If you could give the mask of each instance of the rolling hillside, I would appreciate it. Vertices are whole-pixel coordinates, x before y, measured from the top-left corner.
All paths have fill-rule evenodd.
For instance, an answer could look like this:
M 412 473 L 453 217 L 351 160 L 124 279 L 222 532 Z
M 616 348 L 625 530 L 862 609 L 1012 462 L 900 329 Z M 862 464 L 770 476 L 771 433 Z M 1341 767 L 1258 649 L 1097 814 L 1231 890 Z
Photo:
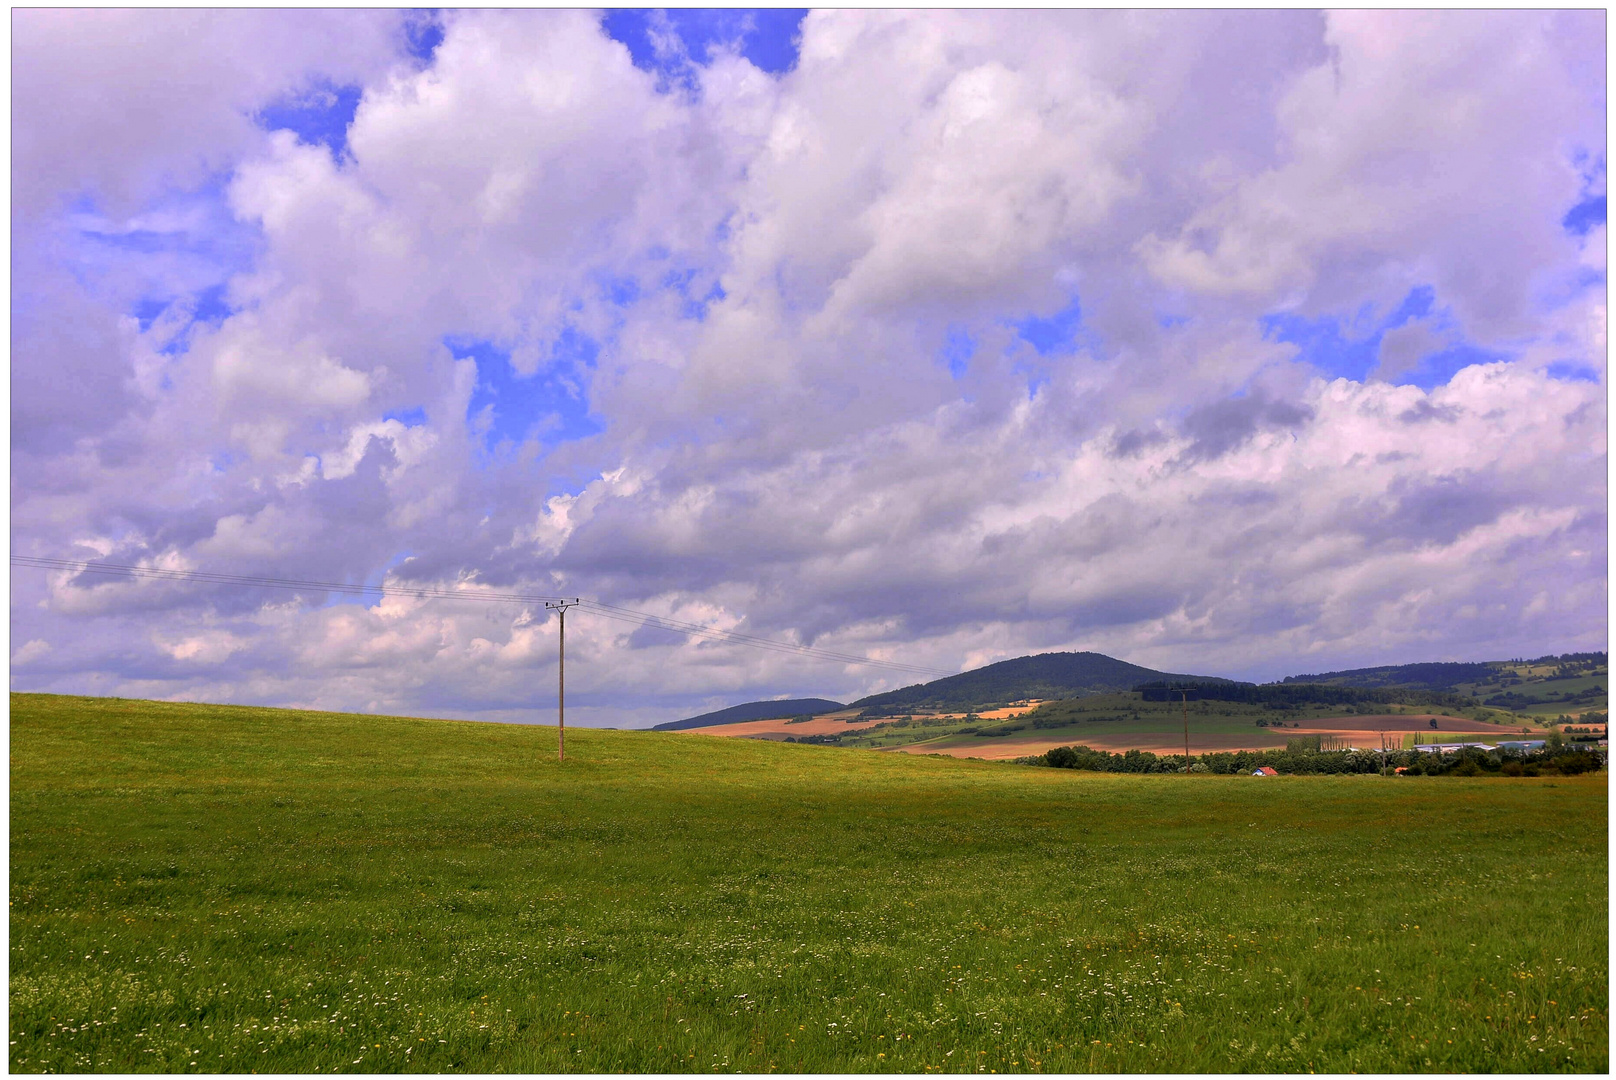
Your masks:
M 1283 683 L 1309 683 L 1370 688 L 1415 688 L 1436 691 L 1471 693 L 1478 687 L 1499 683 L 1539 682 L 1590 676 L 1603 676 L 1607 668 L 1607 653 L 1600 652 L 1542 656 L 1532 660 L 1473 662 L 1433 662 L 1383 666 L 1287 677 Z
M 1548 718 L 1565 715 L 1576 717 L 1608 708 L 1608 654 L 1600 652 L 1542 656 L 1536 659 L 1462 663 L 1421 663 L 1292 676 L 1279 685 L 1314 684 L 1379 691 L 1407 689 L 1439 694 L 1461 694 L 1478 700 L 1488 707 Z
M 654 730 L 688 730 L 854 710 L 837 721 L 914 721 L 915 728 L 905 734 L 921 740 L 943 734 L 941 728 L 980 728 L 969 713 L 988 712 L 1013 702 L 1050 702 L 1132 691 L 1144 703 L 1178 702 L 1181 687 L 1189 687 L 1189 700 L 1241 703 L 1275 711 L 1327 707 L 1350 713 L 1411 707 L 1476 714 L 1478 706 L 1522 714 L 1533 720 L 1595 715 L 1606 707 L 1607 665 L 1605 653 L 1568 654 L 1531 660 L 1415 663 L 1292 676 L 1281 681 L 1261 685 L 1214 677 L 1165 673 L 1092 652 L 1059 652 L 1014 658 L 952 676 L 862 698 L 847 706 L 820 698 L 752 702 L 657 726 Z M 833 732 L 791 728 L 798 738 L 841 743 L 855 733 L 838 725 Z M 758 737 L 786 737 L 785 729 Z M 995 732 L 1010 722 L 1003 716 Z
M 755 701 L 677 721 L 656 725 L 652 730 L 669 731 L 793 717 L 839 710 L 845 707 L 840 703 L 826 699 L 806 698 L 785 700 Z
M 1011 659 L 938 680 L 866 697 L 852 704 L 874 712 L 925 707 L 946 709 L 975 708 L 998 702 L 1079 697 L 1089 694 L 1129 690 L 1144 681 L 1193 679 L 1203 683 L 1226 681 L 1214 678 L 1171 674 L 1142 667 L 1093 652 L 1049 653 Z
M 1316 674 L 1291 676 L 1282 681 L 1286 684 L 1300 683 L 1368 688 L 1414 688 L 1435 691 L 1449 691 L 1460 685 L 1488 680 L 1496 674 L 1496 664 L 1486 663 L 1432 662 L 1366 668 Z

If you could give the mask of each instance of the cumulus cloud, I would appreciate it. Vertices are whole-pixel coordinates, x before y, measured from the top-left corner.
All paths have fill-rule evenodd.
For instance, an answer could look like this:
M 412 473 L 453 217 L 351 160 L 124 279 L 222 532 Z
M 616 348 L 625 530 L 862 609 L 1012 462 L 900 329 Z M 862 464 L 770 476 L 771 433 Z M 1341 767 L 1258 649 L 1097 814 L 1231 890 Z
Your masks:
M 1171 237 L 1153 233 L 1139 249 L 1155 273 L 1167 282 L 1202 291 L 1252 295 L 1295 304 L 1310 292 L 1329 303 L 1376 295 L 1376 278 L 1433 283 L 1462 312 L 1467 326 L 1489 338 L 1525 327 L 1533 277 L 1575 249 L 1560 220 L 1578 197 L 1574 150 L 1598 139 L 1589 121 L 1604 105 L 1578 77 L 1584 48 L 1574 43 L 1578 30 L 1598 35 L 1598 14 L 1425 12 L 1390 16 L 1367 12 L 1331 12 L 1325 33 L 1329 59 L 1299 73 L 1275 112 L 1286 153 L 1274 166 L 1244 178 L 1196 213 Z
M 193 186 L 215 171 L 232 169 L 242 153 L 263 137 L 251 116 L 280 94 L 306 92 L 313 82 L 347 84 L 374 81 L 401 59 L 402 25 L 383 12 L 168 9 L 82 11 L 40 8 L 17 11 L 13 25 L 13 170 L 14 214 L 32 215 L 89 194 L 121 211 L 132 210 L 170 186 Z
M 731 42 L 690 49 L 662 22 L 648 70 L 587 11 L 450 12 L 429 56 L 396 14 L 268 12 L 51 12 L 18 17 L 16 264 L 28 271 L 13 295 L 13 549 L 22 553 L 288 578 L 588 596 L 652 614 L 652 623 L 570 619 L 568 698 L 584 723 L 645 724 L 757 696 L 856 696 L 913 678 L 680 636 L 662 624 L 693 622 L 854 654 L 952 670 L 1044 648 L 1091 648 L 1162 668 L 1251 677 L 1410 659 L 1470 659 L 1604 645 L 1605 229 L 1588 208 L 1604 183 L 1603 70 L 1588 49 L 1599 13 L 810 13 L 789 71 L 761 71 Z M 557 625 L 542 609 L 393 595 L 383 600 L 19 569 L 13 576 L 13 687 L 526 720 L 549 716 Z M 288 99 L 327 118 L 319 136 L 266 120 Z M 149 57 L 172 54 L 177 82 L 158 79 Z

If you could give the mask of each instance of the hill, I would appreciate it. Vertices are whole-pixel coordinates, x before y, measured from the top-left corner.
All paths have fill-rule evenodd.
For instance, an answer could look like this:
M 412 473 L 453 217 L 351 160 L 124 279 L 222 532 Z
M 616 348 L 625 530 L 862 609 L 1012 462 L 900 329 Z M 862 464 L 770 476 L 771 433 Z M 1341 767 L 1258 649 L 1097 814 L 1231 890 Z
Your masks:
M 1383 666 L 1286 677 L 1283 683 L 1315 683 L 1369 688 L 1388 687 L 1418 688 L 1436 691 L 1464 692 L 1466 687 L 1490 683 L 1500 679 L 1542 681 L 1605 673 L 1608 654 L 1601 652 L 1549 655 L 1529 660 L 1473 662 L 1431 662 Z
M 576 729 L 559 764 L 553 728 L 13 693 L 10 714 L 9 1069 L 20 1072 L 836 1073 L 1011 1072 L 1608 1072 L 1608 929 L 1604 920 L 1572 917 L 1609 893 L 1605 775 L 1539 780 L 1112 775 L 666 733 Z
M 1402 688 L 1452 692 L 1461 685 L 1484 682 L 1496 676 L 1497 665 L 1492 663 L 1430 662 L 1366 668 L 1286 677 L 1283 684 L 1297 683 L 1354 687 L 1370 689 L 1387 688 Z
M 1078 697 L 1090 694 L 1129 690 L 1139 684 L 1156 680 L 1195 680 L 1203 684 L 1227 681 L 1211 677 L 1176 675 L 1153 670 L 1092 652 L 1056 652 L 1016 658 L 930 682 L 869 696 L 854 702 L 853 706 L 881 712 L 907 708 L 969 709 L 999 702 Z
M 751 702 L 677 721 L 669 722 L 654 726 L 652 730 L 669 731 L 756 721 L 797 717 L 802 715 L 835 711 L 845 708 L 843 704 L 826 699 L 807 698 Z
M 1360 689 L 1367 693 L 1416 692 L 1438 695 L 1465 695 L 1488 707 L 1544 718 L 1577 717 L 1607 708 L 1608 656 L 1603 651 L 1542 656 L 1534 659 L 1463 663 L 1421 663 L 1346 670 L 1288 677 L 1277 688 L 1296 692 L 1305 684 Z

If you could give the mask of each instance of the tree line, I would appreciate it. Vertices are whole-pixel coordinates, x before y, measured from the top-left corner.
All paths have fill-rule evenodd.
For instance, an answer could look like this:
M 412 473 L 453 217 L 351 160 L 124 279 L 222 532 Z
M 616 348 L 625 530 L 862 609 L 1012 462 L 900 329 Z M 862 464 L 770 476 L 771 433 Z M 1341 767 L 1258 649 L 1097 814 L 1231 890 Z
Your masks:
M 1370 751 L 1366 750 L 1333 751 L 1294 746 L 1285 750 L 1221 752 L 1191 756 L 1189 771 L 1228 775 L 1249 773 L 1266 766 L 1282 774 L 1371 774 L 1402 769 L 1412 775 L 1573 775 L 1602 768 L 1601 754 L 1549 744 L 1539 751 L 1523 752 L 1474 748 L 1445 753 L 1411 750 Z M 1139 750 L 1113 753 L 1084 746 L 1064 746 L 1017 761 L 1030 765 L 1111 773 L 1176 773 L 1184 771 L 1184 755 L 1161 755 Z
M 1472 697 L 1449 692 L 1400 688 L 1369 688 L 1310 683 L 1289 683 L 1269 684 L 1194 682 L 1177 684 L 1164 681 L 1152 681 L 1135 687 L 1145 701 L 1160 702 L 1182 701 L 1187 694 L 1189 701 L 1213 700 L 1284 709 L 1308 705 L 1391 704 L 1461 708 L 1475 707 L 1477 703 Z

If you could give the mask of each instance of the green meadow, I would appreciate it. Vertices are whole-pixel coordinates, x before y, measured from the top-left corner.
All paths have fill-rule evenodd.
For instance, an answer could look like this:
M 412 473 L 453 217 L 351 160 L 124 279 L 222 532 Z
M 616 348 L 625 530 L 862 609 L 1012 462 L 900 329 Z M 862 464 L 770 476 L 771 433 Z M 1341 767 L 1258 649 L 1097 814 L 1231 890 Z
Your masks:
M 14 1071 L 1212 1071 L 1608 1071 L 1607 774 L 1552 779 L 1128 776 L 671 733 L 573 730 L 562 766 L 552 728 L 17 694 L 11 695 L 10 1066 Z

